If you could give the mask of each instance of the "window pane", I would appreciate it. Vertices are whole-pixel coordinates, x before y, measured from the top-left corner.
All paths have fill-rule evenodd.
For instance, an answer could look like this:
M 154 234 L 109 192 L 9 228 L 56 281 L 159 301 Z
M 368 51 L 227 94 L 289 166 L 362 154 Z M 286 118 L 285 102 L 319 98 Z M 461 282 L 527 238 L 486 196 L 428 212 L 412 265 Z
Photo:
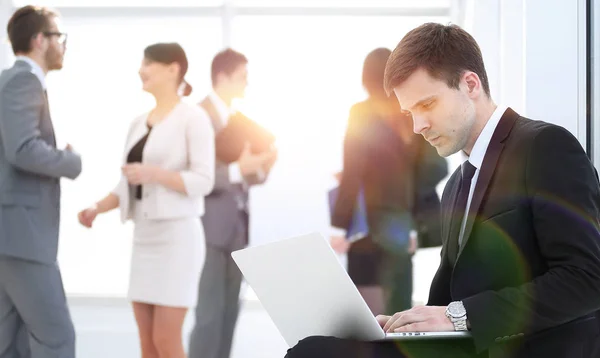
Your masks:
M 241 6 L 260 6 L 283 7 L 291 6 L 296 7 L 369 7 L 374 8 L 378 7 L 399 8 L 415 8 L 450 7 L 450 0 L 232 0 L 233 4 Z
M 196 101 L 208 91 L 210 84 L 210 64 L 212 57 L 221 47 L 221 21 L 217 18 L 162 18 L 113 18 L 109 23 L 104 19 L 86 19 L 69 18 L 63 19 L 69 33 L 64 70 L 49 73 L 49 97 L 59 146 L 68 142 L 82 154 L 84 171 L 75 182 L 65 181 L 63 185 L 61 240 L 59 257 L 67 293 L 102 295 L 124 295 L 127 287 L 130 258 L 132 226 L 120 224 L 118 210 L 99 218 L 93 230 L 86 230 L 77 223 L 76 216 L 78 211 L 107 195 L 119 179 L 123 147 L 128 127 L 134 117 L 152 108 L 154 99 L 142 91 L 138 71 L 145 47 L 155 42 L 178 41 L 186 50 L 190 66 L 186 79 L 195 87 L 191 100 Z
M 150 2 L 147 0 L 37 0 L 34 5 L 53 7 L 109 7 L 113 6 L 118 7 L 128 7 L 132 6 L 137 7 L 149 7 L 172 6 L 193 6 L 197 7 L 212 6 L 218 6 L 223 4 L 223 0 L 204 0 L 200 1 L 196 0 L 172 0 L 168 1 L 164 0 L 157 0 Z M 13 0 L 14 7 L 19 7 L 28 5 L 32 2 L 23 0 Z
M 342 142 L 350 106 L 366 97 L 361 84 L 362 64 L 368 52 L 381 46 L 393 49 L 406 32 L 426 21 L 447 22 L 448 18 L 312 16 L 289 16 L 281 17 L 241 16 L 234 19 L 233 40 L 236 48 L 246 54 L 249 60 L 249 86 L 245 99 L 239 104 L 250 117 L 263 124 L 276 134 L 279 151 L 279 158 L 267 185 L 254 189 L 252 203 L 253 207 L 251 238 L 256 244 L 316 230 L 327 233 L 330 225 L 326 196 L 327 189 L 335 184 L 332 174 L 342 168 Z

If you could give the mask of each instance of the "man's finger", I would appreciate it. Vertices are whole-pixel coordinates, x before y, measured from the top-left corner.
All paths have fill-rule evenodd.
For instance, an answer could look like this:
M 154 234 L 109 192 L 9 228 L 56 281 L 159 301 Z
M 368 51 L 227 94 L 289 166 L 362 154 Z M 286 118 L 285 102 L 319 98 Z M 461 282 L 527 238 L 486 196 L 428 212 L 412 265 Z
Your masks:
M 391 316 L 382 315 L 378 315 L 377 317 L 376 315 L 376 319 L 380 326 L 383 328 L 388 321 L 390 320 Z
M 384 332 L 388 332 L 388 331 L 390 327 L 396 320 L 400 319 L 401 315 L 405 313 L 407 311 L 402 311 L 404 312 L 399 312 L 390 317 L 390 319 L 388 320 L 383 328 Z
M 421 322 L 426 320 L 426 317 L 422 315 L 417 313 L 408 312 L 404 314 L 403 314 L 389 326 L 386 332 L 393 332 L 398 328 L 415 323 Z
M 405 332 L 426 332 L 431 330 L 430 324 L 426 322 L 418 322 L 416 323 L 408 324 L 394 329 L 392 332 L 394 333 Z

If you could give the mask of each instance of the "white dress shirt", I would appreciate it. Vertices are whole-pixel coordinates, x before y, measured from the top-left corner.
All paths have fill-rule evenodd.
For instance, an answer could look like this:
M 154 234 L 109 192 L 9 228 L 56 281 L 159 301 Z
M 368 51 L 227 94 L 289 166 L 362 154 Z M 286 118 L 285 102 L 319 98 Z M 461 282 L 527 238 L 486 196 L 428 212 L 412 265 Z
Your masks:
M 18 55 L 20 56 L 16 56 L 16 60 L 19 61 L 23 61 L 27 63 L 32 67 L 32 71 L 31 71 L 39 80 L 42 85 L 43 89 L 46 90 L 46 82 L 45 78 L 46 76 L 43 70 L 39 64 L 32 59 L 26 56 Z
M 226 126 L 231 115 L 235 114 L 235 110 L 227 105 L 218 94 L 213 91 L 211 91 L 208 95 L 216 110 L 224 126 Z M 243 183 L 243 176 L 240 168 L 239 163 L 235 162 L 230 164 L 228 168 L 230 180 L 230 182 L 235 183 Z
M 494 132 L 500 120 L 507 108 L 506 106 L 497 106 L 487 123 L 478 137 L 474 145 L 468 160 L 476 169 L 471 181 L 470 189 L 465 212 L 468 214 L 473 195 L 486 152 Z M 466 226 L 467 216 L 465 213 L 462 222 L 459 238 L 459 246 L 462 245 L 464 231 Z

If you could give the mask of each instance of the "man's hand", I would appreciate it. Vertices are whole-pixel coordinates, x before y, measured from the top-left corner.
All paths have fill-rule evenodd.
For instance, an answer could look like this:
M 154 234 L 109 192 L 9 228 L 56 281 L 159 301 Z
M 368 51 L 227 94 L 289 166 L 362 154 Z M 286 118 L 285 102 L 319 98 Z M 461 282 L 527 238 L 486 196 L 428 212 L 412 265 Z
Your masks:
M 155 166 L 147 165 L 139 163 L 130 163 L 132 164 L 127 164 L 122 167 L 122 171 L 125 176 L 130 184 L 134 185 L 138 185 L 151 183 L 156 182 L 159 170 L 161 169 Z
M 271 168 L 272 168 L 278 157 L 278 152 L 277 148 L 272 148 L 268 153 L 268 158 L 266 158 L 264 165 L 264 169 L 268 172 L 269 172 Z
M 239 167 L 242 175 L 246 176 L 254 174 L 261 170 L 272 160 L 274 164 L 274 160 L 276 157 L 276 151 L 274 155 L 272 151 L 269 151 L 258 154 L 253 154 L 249 143 L 246 143 L 238 160 Z
M 397 313 L 392 316 L 385 316 L 381 315 L 376 317 L 378 322 L 386 333 L 407 332 L 436 332 L 455 331 L 454 326 L 445 313 L 447 307 L 441 306 L 416 306 L 409 310 Z

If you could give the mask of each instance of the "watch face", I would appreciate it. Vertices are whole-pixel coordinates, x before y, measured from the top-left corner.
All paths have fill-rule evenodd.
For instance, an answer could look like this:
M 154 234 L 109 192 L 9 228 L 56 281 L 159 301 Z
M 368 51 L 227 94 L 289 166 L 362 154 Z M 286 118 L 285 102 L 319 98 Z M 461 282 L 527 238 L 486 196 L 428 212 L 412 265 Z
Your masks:
M 451 316 L 456 317 L 460 317 L 465 315 L 466 313 L 464 309 L 461 305 L 457 304 L 450 304 L 448 307 L 448 312 Z

